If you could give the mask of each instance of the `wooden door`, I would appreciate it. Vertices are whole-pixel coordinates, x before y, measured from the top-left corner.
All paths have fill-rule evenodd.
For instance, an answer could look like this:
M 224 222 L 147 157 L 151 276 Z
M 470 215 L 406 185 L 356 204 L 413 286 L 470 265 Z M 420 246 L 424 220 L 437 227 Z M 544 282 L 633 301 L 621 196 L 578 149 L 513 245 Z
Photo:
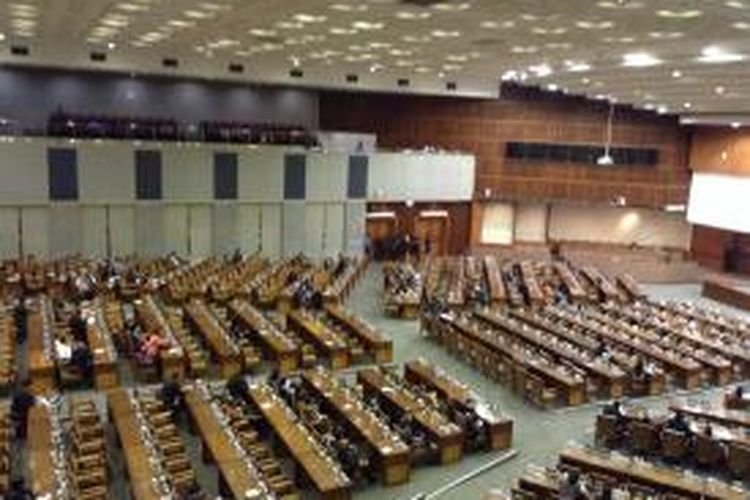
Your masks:
M 430 255 L 446 255 L 448 251 L 448 240 L 449 230 L 447 217 L 425 217 L 419 216 L 416 221 L 415 226 L 415 235 L 418 239 L 420 244 L 420 250 L 425 253 L 425 241 L 429 239 Z

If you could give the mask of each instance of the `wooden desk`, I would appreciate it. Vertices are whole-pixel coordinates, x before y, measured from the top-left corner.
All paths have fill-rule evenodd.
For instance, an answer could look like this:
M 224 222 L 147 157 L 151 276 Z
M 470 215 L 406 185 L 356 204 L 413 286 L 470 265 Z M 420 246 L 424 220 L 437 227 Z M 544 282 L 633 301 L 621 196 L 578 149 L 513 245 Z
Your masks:
M 305 312 L 297 310 L 298 311 L 291 311 L 287 316 L 289 323 L 301 336 L 314 344 L 317 349 L 323 352 L 325 356 L 329 358 L 332 369 L 342 369 L 349 366 L 351 359 L 350 352 L 346 343 L 334 332 Z
M 31 489 L 35 495 L 40 496 L 54 493 L 56 488 L 55 475 L 55 468 L 51 454 L 53 449 L 52 436 L 52 425 L 47 407 L 42 404 L 37 404 L 29 410 L 27 423 L 28 429 L 27 433 L 28 459 L 29 470 L 31 477 Z
M 596 268 L 592 266 L 584 266 L 580 269 L 583 274 L 590 282 L 605 298 L 607 300 L 621 301 L 622 297 L 613 283 Z
M 372 352 L 376 363 L 380 364 L 392 362 L 393 356 L 393 344 L 391 340 L 384 337 L 381 333 L 362 321 L 354 315 L 346 311 L 341 307 L 337 305 L 327 305 L 325 308 L 326 313 L 332 317 L 336 322 L 344 326 L 348 332 L 357 337 L 366 347 L 368 351 Z
M 243 362 L 241 350 L 236 343 L 229 335 L 203 301 L 199 299 L 194 299 L 187 303 L 183 308 L 192 325 L 206 343 L 213 356 L 218 362 L 222 378 L 228 379 L 241 372 L 243 368 Z
M 625 292 L 631 300 L 638 300 L 646 298 L 646 294 L 643 290 L 639 284 L 632 275 L 625 273 L 617 276 L 616 280 L 618 284 Z
M 47 297 L 40 297 L 36 302 L 36 309 L 29 312 L 27 319 L 27 329 L 28 341 L 27 350 L 29 375 L 31 380 L 31 389 L 34 394 L 43 395 L 52 392 L 56 386 L 56 368 L 54 359 L 50 357 L 55 345 L 46 345 L 44 330 L 53 328 L 52 319 L 47 316 Z M 50 342 L 54 343 L 54 333 L 50 331 L 47 338 Z
M 332 467 L 331 463 L 324 458 L 325 453 L 322 447 L 315 442 L 311 441 L 311 436 L 303 431 L 299 422 L 283 400 L 274 394 L 270 387 L 265 384 L 254 384 L 249 389 L 249 395 L 254 405 L 261 413 L 273 432 L 304 471 L 320 495 L 327 500 L 346 499 L 350 497 L 350 482 L 347 477 Z
M 408 482 L 410 467 L 410 449 L 398 436 L 395 432 L 387 428 L 377 417 L 364 407 L 363 402 L 354 398 L 350 391 L 340 386 L 329 371 L 309 370 L 303 373 L 303 379 L 310 388 L 357 434 L 359 438 L 367 442 L 377 457 L 377 466 L 380 470 L 382 483 L 386 485 L 395 485 Z
M 681 413 L 703 420 L 714 422 L 731 427 L 735 427 L 744 428 L 750 430 L 750 414 L 746 412 L 721 408 L 713 408 L 709 409 L 702 407 L 683 404 L 673 404 L 669 406 L 670 411 Z
M 527 291 L 529 299 L 532 304 L 540 304 L 544 302 L 545 298 L 536 276 L 536 272 L 534 268 L 534 264 L 528 261 L 524 261 L 519 264 L 522 279 Z
M 609 454 L 597 452 L 593 450 L 572 448 L 564 451 L 560 454 L 560 463 L 578 468 L 583 471 L 601 473 L 616 478 L 625 482 L 632 482 L 694 498 L 699 498 L 715 500 L 729 500 L 745 498 L 745 491 L 737 490 L 721 482 L 708 483 L 698 478 L 687 478 L 680 472 L 675 470 L 657 467 L 650 464 L 637 462 L 626 459 L 619 461 L 614 461 Z
M 300 354 L 297 345 L 263 316 L 263 314 L 252 306 L 246 300 L 236 299 L 229 303 L 229 308 L 243 326 L 256 333 L 260 341 L 276 362 L 280 373 L 286 373 L 296 370 L 299 365 Z
M 399 412 L 411 415 L 414 419 L 424 430 L 432 441 L 438 445 L 441 455 L 441 463 L 446 464 L 457 462 L 462 458 L 464 436 L 463 431 L 455 424 L 449 421 L 435 410 L 422 406 L 406 392 L 390 383 L 379 369 L 365 369 L 357 373 L 357 379 L 363 386 L 367 393 L 377 395 L 380 399 Z
M 590 358 L 584 358 L 576 351 L 561 343 L 552 342 L 549 337 L 551 334 L 522 323 L 518 324 L 516 319 L 503 316 L 497 313 L 492 313 L 485 311 L 475 311 L 475 316 L 503 332 L 532 346 L 537 349 L 544 351 L 567 361 L 606 386 L 609 398 L 620 398 L 624 393 L 627 380 L 626 374 L 618 367 L 614 365 L 597 361 L 589 351 Z
M 150 465 L 150 455 L 141 438 L 138 421 L 136 419 L 129 395 L 125 389 L 120 388 L 112 390 L 107 396 L 110 419 L 114 424 L 125 459 L 128 481 L 133 498 L 137 500 L 161 500 L 160 496 L 154 487 L 152 481 L 154 473 Z
M 105 319 L 103 310 L 97 305 L 94 309 L 89 312 L 87 327 L 87 342 L 94 359 L 94 371 L 96 388 L 100 390 L 106 390 L 115 387 L 119 384 L 117 366 L 118 356 L 112 340 L 112 336 Z
M 484 266 L 485 276 L 488 286 L 490 300 L 493 305 L 501 304 L 507 302 L 507 294 L 498 263 L 494 256 L 485 256 L 483 260 Z
M 576 275 L 573 273 L 568 265 L 558 261 L 554 261 L 552 265 L 555 272 L 563 283 L 567 286 L 569 297 L 575 302 L 586 300 L 588 296 L 585 290 Z
M 217 467 L 222 487 L 222 491 L 229 492 L 233 498 L 239 499 L 246 498 L 248 492 L 254 492 L 258 494 L 269 490 L 260 475 L 256 473 L 254 468 L 232 443 L 225 431 L 223 425 L 217 419 L 208 402 L 204 398 L 196 388 L 185 388 L 185 401 L 193 422 L 201 438 L 203 445 L 208 451 L 212 461 Z
M 750 311 L 750 293 L 749 293 L 725 283 L 713 280 L 707 280 L 703 282 L 702 295 L 703 296 L 721 303 L 747 311 Z
M 479 411 L 476 397 L 469 388 L 439 371 L 433 366 L 422 360 L 415 360 L 406 363 L 404 369 L 404 379 L 411 383 L 425 385 L 436 391 L 445 400 L 452 404 L 456 404 L 467 410 L 475 411 L 485 424 L 491 449 L 496 450 L 510 448 L 512 441 L 512 435 L 513 421 L 508 418 L 495 416 L 487 411 Z
M 478 343 L 493 352 L 497 353 L 502 357 L 510 360 L 537 376 L 542 378 L 546 383 L 560 390 L 563 394 L 567 405 L 572 406 L 583 404 L 586 400 L 585 379 L 576 377 L 560 369 L 559 365 L 543 364 L 539 358 L 530 356 L 523 351 L 508 343 L 500 336 L 496 335 L 494 331 L 489 334 L 483 332 L 467 321 L 459 321 L 453 320 L 449 325 L 457 333 L 472 342 Z

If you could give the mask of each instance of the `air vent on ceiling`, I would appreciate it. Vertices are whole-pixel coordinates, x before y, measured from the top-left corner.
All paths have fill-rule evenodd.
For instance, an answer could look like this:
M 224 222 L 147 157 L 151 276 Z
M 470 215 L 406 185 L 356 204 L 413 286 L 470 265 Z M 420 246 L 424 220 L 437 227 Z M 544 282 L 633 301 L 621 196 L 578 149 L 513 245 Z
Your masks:
M 301 69 L 297 68 L 293 68 L 295 69 L 291 69 L 289 73 L 290 77 L 295 78 L 302 78 L 304 77 L 304 73 Z
M 457 83 L 455 82 L 447 82 L 446 85 L 446 90 L 451 91 L 456 91 L 457 89 Z
M 228 71 L 232 73 L 244 73 L 245 67 L 244 69 L 244 65 L 236 63 L 230 63 L 228 67 Z
M 176 68 L 180 65 L 178 59 L 174 58 L 164 58 L 162 61 L 162 65 L 165 67 Z
M 94 62 L 104 62 L 108 59 L 106 53 L 100 52 L 91 52 L 90 55 L 90 60 Z
M 358 75 L 354 74 L 347 74 L 346 77 L 346 81 L 349 83 L 358 83 L 359 79 Z
M 397 83 L 399 87 L 407 87 L 410 85 L 410 81 L 409 79 L 401 78 L 403 79 L 398 79 Z
M 10 47 L 11 53 L 11 54 L 17 56 L 28 56 L 30 52 L 28 47 L 27 46 L 19 45 L 14 45 Z

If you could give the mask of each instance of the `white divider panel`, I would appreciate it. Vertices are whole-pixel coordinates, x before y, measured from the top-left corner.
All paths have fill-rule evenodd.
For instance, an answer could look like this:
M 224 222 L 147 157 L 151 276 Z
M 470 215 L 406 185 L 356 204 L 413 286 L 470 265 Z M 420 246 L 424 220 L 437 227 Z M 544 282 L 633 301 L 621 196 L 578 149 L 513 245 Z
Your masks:
M 267 148 L 249 149 L 242 151 L 238 156 L 238 199 L 256 202 L 277 202 L 283 199 L 283 185 L 284 165 L 283 160 L 285 152 L 284 148 L 268 147 Z
M 81 207 L 77 205 L 52 205 L 49 209 L 49 246 L 48 255 L 52 258 L 58 258 L 75 254 L 80 253 L 82 249 L 82 234 L 83 232 L 82 211 Z
M 19 250 L 19 225 L 20 209 L 9 207 L 0 207 L 0 258 L 14 258 L 18 256 Z
M 306 201 L 321 202 L 342 201 L 346 199 L 347 193 L 348 159 L 348 155 L 332 153 L 312 153 L 307 156 L 306 191 Z
M 449 201 L 470 200 L 474 190 L 475 159 L 472 155 L 450 154 L 430 154 L 379 153 L 370 155 L 368 179 L 368 199 L 401 200 Z
M 324 248 L 323 250 L 325 255 L 334 255 L 345 250 L 344 245 L 344 205 L 336 203 L 332 204 L 330 203 L 325 205 L 325 231 Z
M 513 206 L 509 204 L 498 203 L 485 204 L 483 209 L 481 227 L 481 243 L 490 244 L 501 244 L 508 245 L 513 243 L 514 221 Z
M 131 255 L 135 253 L 136 247 L 135 243 L 136 239 L 135 208 L 132 206 L 110 206 L 109 213 L 108 228 L 112 254 L 115 256 Z
M 537 204 L 534 205 L 526 204 L 515 205 L 515 216 L 514 237 L 516 242 L 521 242 L 544 243 L 546 236 L 547 210 L 546 206 Z
M 49 249 L 49 209 L 46 207 L 25 207 L 21 209 L 22 223 L 22 244 L 24 255 L 34 255 L 40 258 L 47 258 Z
M 213 152 L 209 147 L 186 145 L 179 146 L 172 145 L 162 149 L 162 175 L 163 197 L 167 200 L 209 200 L 213 198 Z
M 212 251 L 212 206 L 207 205 L 191 205 L 189 208 L 189 215 L 190 225 L 189 229 L 190 247 L 190 257 L 203 257 L 211 255 Z
M 104 142 L 100 144 L 85 142 L 78 147 L 78 172 L 80 201 L 88 202 L 123 203 L 130 202 L 134 199 L 135 185 L 134 148 L 130 142 Z
M 282 227 L 282 251 L 284 256 L 294 255 L 302 252 L 306 252 L 307 236 L 306 207 L 305 202 L 283 202 Z
M 213 220 L 212 224 L 213 228 L 213 254 L 220 255 L 230 254 L 240 247 L 238 224 L 238 216 L 240 207 L 234 203 L 230 204 L 221 202 L 217 203 L 213 206 L 212 215 Z
M 236 230 L 240 249 L 245 253 L 255 253 L 262 251 L 263 242 L 261 220 L 261 205 L 253 204 L 242 204 L 237 206 Z M 269 216 L 270 222 L 274 218 Z M 272 210 L 269 207 L 269 214 Z
M 270 203 L 261 205 L 261 251 L 262 255 L 270 258 L 275 258 L 281 256 L 282 252 L 282 211 L 281 204 L 275 203 Z
M 163 219 L 163 225 L 161 230 L 163 231 L 163 248 L 162 253 L 175 252 L 183 256 L 188 256 L 188 240 L 189 236 L 188 217 L 188 206 L 184 205 L 167 205 L 162 208 Z
M 306 238 L 305 245 L 303 251 L 311 257 L 318 258 L 322 256 L 323 252 L 325 225 L 325 205 L 320 203 L 307 203 L 305 206 L 304 227 Z M 287 212 L 285 206 L 285 218 Z
M 142 256 L 159 256 L 167 253 L 170 249 L 166 239 L 165 228 L 170 227 L 164 223 L 165 219 L 164 214 L 165 207 L 156 203 L 142 203 L 135 206 L 135 249 L 136 253 Z M 183 241 L 186 241 L 184 224 L 183 222 L 182 233 Z M 170 233 L 174 228 L 169 228 Z
M 350 254 L 356 254 L 361 253 L 364 249 L 365 227 L 366 206 L 365 202 L 350 202 L 345 205 L 344 233 L 345 235 L 345 251 Z
M 0 142 L 0 201 L 5 205 L 16 203 L 22 204 L 39 203 L 46 203 L 48 199 L 48 183 L 47 146 L 56 145 L 43 140 L 29 139 L 23 140 L 19 138 L 11 142 Z
M 107 208 L 103 206 L 83 206 L 81 216 L 82 222 L 81 251 L 84 255 L 98 257 L 103 257 L 107 255 Z

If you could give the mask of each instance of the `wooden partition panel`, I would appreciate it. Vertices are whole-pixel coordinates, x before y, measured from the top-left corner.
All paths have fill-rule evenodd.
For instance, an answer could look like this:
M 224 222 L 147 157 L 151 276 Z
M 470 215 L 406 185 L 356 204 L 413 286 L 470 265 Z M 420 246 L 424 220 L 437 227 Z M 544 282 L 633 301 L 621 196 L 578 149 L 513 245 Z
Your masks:
M 603 144 L 607 110 L 606 104 L 569 97 L 551 97 L 541 93 L 532 98 L 520 96 L 492 100 L 385 94 L 359 94 L 339 92 L 323 92 L 320 101 L 321 129 L 376 133 L 379 146 L 391 148 L 419 148 L 431 146 L 474 153 L 477 158 L 475 197 L 497 199 L 570 199 L 609 202 L 614 196 L 625 196 L 629 203 L 645 206 L 661 206 L 667 203 L 684 203 L 687 199 L 689 176 L 687 165 L 687 137 L 674 118 L 638 111 L 617 109 L 614 127 L 614 143 L 618 146 L 658 148 L 660 160 L 656 166 L 606 167 L 580 164 L 506 161 L 505 144 L 512 141 L 575 144 Z
M 464 253 L 468 249 L 471 226 L 471 206 L 470 202 L 440 203 L 417 203 L 410 207 L 403 203 L 376 202 L 368 204 L 367 212 L 392 212 L 396 215 L 394 219 L 382 219 L 368 220 L 367 225 L 368 235 L 395 234 L 399 232 L 407 233 L 423 240 L 425 235 L 429 236 L 434 253 L 457 255 Z M 447 212 L 447 217 L 435 217 L 426 212 L 434 212 L 443 211 Z
M 690 167 L 697 172 L 711 172 L 741 175 L 750 175 L 750 132 L 745 129 L 736 129 L 725 127 L 700 127 L 693 130 L 690 152 Z

